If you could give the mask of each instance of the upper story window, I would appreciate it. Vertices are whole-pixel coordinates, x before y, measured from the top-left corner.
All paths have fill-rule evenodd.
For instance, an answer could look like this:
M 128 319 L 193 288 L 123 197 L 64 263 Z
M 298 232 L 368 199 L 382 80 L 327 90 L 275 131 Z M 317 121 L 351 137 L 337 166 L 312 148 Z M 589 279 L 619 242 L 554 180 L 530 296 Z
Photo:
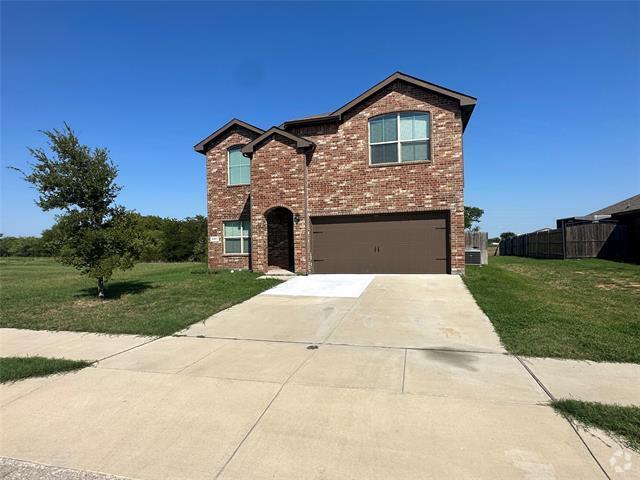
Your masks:
M 244 156 L 241 152 L 241 145 L 228 149 L 228 185 L 246 185 L 250 184 L 250 159 Z
M 407 162 L 430 161 L 430 117 L 428 112 L 401 112 L 375 117 L 369 121 L 370 164 L 374 165 Z

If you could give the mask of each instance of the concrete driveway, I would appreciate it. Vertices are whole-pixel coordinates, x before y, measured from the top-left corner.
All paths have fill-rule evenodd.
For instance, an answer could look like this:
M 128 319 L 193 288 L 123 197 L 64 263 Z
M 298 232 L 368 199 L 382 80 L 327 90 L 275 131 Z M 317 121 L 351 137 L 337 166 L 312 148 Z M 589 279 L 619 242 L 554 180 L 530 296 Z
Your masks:
M 306 277 L 297 277 L 244 303 L 231 308 L 182 333 L 191 336 L 201 335 L 213 338 L 228 338 L 385 347 L 445 349 L 484 352 L 505 352 L 490 322 L 482 312 L 457 276 L 421 275 L 374 276 L 370 275 L 317 275 Z
M 171 337 L 162 338 L 125 351 L 77 373 L 22 382 L 0 389 L 1 436 L 0 455 L 40 463 L 142 479 L 170 478 L 183 479 L 381 479 L 397 478 L 514 479 L 602 479 L 605 475 L 571 425 L 545 405 L 549 398 L 519 361 L 505 353 L 488 319 L 482 314 L 458 276 L 356 276 L 352 275 L 298 277 Z

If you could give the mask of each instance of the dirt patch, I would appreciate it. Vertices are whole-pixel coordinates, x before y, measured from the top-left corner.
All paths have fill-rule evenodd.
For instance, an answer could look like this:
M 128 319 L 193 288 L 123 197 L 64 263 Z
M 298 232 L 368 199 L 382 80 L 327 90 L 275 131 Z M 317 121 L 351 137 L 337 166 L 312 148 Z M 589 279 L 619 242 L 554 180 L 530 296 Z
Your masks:
M 596 287 L 603 290 L 614 290 L 618 289 L 631 290 L 636 290 L 640 289 L 640 283 L 629 282 L 624 279 L 616 279 L 612 278 L 607 282 L 597 283 Z
M 526 267 L 528 266 L 516 265 L 501 265 L 500 268 L 515 273 L 526 276 L 532 276 L 533 273 L 531 268 Z
M 81 299 L 77 300 L 72 304 L 76 307 L 83 308 L 92 308 L 104 306 L 113 304 L 119 301 L 116 299 L 105 299 L 101 300 L 97 298 L 92 299 Z
M 550 286 L 557 290 L 569 291 L 575 288 L 575 279 L 570 275 L 563 275 L 556 271 L 549 268 L 531 268 L 530 266 L 522 265 L 504 265 L 500 267 L 531 280 L 531 285 L 534 286 L 540 284 Z

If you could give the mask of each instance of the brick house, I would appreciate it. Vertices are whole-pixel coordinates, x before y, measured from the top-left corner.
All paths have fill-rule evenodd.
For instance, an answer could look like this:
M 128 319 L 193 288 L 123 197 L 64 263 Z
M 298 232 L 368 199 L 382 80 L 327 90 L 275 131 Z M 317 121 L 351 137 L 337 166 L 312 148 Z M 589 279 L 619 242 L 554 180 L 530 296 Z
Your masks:
M 463 134 L 476 103 L 473 97 L 397 72 L 333 112 L 285 122 L 266 131 L 235 118 L 197 144 L 194 150 L 206 155 L 209 243 L 209 268 L 247 268 L 262 272 L 278 267 L 298 273 L 464 273 Z

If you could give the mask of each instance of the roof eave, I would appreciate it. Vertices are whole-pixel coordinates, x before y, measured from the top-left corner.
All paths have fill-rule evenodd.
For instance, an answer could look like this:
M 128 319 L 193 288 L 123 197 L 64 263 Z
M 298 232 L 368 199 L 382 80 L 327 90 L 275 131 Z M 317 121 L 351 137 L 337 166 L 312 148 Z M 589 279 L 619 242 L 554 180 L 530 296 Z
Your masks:
M 286 121 L 282 124 L 282 128 L 285 129 L 291 126 L 299 126 L 310 125 L 320 123 L 328 123 L 334 121 L 340 121 L 343 117 L 340 115 L 332 115 L 334 114 L 325 116 L 312 118 Z
M 193 147 L 195 151 L 202 154 L 206 154 L 206 146 L 212 142 L 218 137 L 234 126 L 238 126 L 246 129 L 260 135 L 264 133 L 264 130 L 260 129 L 260 128 L 235 118 L 233 118 L 228 122 L 220 128 L 202 140 Z
M 475 104 L 471 104 L 469 105 L 461 105 L 461 113 L 463 132 L 464 132 L 475 108 Z
M 283 129 L 293 126 L 300 126 L 327 123 L 342 120 L 343 114 L 350 110 L 368 98 L 396 81 L 403 81 L 408 83 L 440 94 L 458 100 L 462 111 L 463 130 L 465 129 L 477 102 L 476 98 L 469 95 L 458 92 L 408 75 L 401 72 L 396 72 L 391 75 L 341 107 L 334 111 L 329 115 L 306 119 L 287 121 L 282 124 Z
M 303 149 L 315 148 L 315 143 L 309 140 L 282 129 L 274 126 L 252 141 L 243 147 L 242 146 L 241 152 L 246 155 L 250 155 L 253 154 L 258 146 L 273 135 L 279 135 L 288 139 L 296 143 L 296 148 Z

